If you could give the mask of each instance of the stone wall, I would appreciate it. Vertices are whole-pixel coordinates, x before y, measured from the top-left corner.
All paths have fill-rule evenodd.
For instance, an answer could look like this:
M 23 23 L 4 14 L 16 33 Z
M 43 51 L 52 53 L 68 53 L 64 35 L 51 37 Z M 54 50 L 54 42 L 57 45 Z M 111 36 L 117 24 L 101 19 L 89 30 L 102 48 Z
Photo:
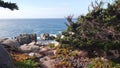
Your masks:
M 33 41 L 37 42 L 37 35 L 35 34 L 20 34 L 20 35 L 15 37 L 14 39 L 18 41 L 20 45 L 27 44 L 28 44 Z

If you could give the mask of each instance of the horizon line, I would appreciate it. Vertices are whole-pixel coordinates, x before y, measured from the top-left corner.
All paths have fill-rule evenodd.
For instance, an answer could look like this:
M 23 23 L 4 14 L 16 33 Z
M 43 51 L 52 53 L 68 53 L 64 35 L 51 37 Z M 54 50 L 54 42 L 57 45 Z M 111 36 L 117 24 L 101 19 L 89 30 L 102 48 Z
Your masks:
M 67 19 L 65 17 L 63 18 L 0 18 L 0 20 L 5 19 Z M 74 18 L 72 19 L 78 19 L 76 18 L 72 17 Z

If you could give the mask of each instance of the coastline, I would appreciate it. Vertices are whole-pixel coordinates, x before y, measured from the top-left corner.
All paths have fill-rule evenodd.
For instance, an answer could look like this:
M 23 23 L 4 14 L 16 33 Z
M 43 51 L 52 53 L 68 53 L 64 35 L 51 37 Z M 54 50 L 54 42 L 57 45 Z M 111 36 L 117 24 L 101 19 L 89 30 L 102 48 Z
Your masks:
M 31 43 L 32 41 L 35 41 L 36 38 L 36 43 L 41 44 L 41 45 L 47 45 L 51 43 L 54 44 L 58 42 L 52 39 L 48 39 L 48 40 L 42 40 L 41 37 L 36 35 L 34 38 L 35 38 L 34 40 L 31 41 L 29 43 L 23 43 L 23 44 L 28 44 Z M 0 38 L 1 41 L 5 39 L 13 39 L 13 40 L 16 40 L 16 38 L 17 36 L 11 38 L 11 37 L 8 37 L 8 38 Z M 49 34 L 49 37 L 48 38 L 50 38 L 50 37 L 54 37 L 54 38 L 57 37 L 57 34 Z M 23 33 L 19 35 L 18 36 L 20 36 L 20 35 L 26 35 Z M 31 39 L 27 39 L 27 37 L 23 39 L 27 39 L 27 41 Z M 45 33 L 43 33 L 39 35 L 45 34 Z M 27 35 L 30 35 L 30 34 L 27 34 Z M 31 34 L 32 35 L 35 33 Z M 46 38 L 47 38 L 47 37 Z M 21 41 L 22 41 L 22 40 Z

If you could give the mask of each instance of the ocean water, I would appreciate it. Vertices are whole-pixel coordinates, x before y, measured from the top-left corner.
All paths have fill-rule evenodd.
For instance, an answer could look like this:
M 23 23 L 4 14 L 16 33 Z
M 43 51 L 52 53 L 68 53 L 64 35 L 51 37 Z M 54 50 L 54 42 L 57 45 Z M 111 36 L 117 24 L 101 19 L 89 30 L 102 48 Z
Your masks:
M 8 37 L 7 38 L 15 37 L 13 36 L 18 36 L 20 34 L 27 33 L 31 34 L 32 33 L 36 33 L 39 38 L 40 34 L 45 33 L 54 34 L 58 34 L 65 30 L 66 29 L 66 25 L 65 24 L 66 20 L 64 19 L 0 19 L 0 37 L 4 38 Z

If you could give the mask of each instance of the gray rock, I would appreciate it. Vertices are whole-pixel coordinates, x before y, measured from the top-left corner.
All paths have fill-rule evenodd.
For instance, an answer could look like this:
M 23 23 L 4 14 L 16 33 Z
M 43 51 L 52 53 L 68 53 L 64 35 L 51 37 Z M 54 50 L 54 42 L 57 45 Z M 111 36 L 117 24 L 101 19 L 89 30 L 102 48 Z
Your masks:
M 32 57 L 36 55 L 35 54 L 34 52 L 30 52 L 32 53 L 27 54 Z
M 4 40 L 1 44 L 8 50 L 6 51 L 13 52 L 21 52 L 21 50 L 19 48 L 20 45 L 16 40 L 12 39 L 8 39 Z
M 34 56 L 38 58 L 40 58 L 44 56 L 36 52 L 32 52 L 28 54 L 29 56 L 34 57 Z
M 20 45 L 22 46 L 18 47 L 23 51 L 21 52 L 32 52 L 36 51 L 40 49 L 39 46 L 33 44 L 35 43 L 33 42 L 29 44 Z
M 12 61 L 7 51 L 3 46 L 3 45 L 0 44 L 0 68 L 14 68 L 13 62 Z
M 9 38 L 0 38 L 0 43 L 1 43 Z
M 40 35 L 41 40 L 49 40 L 50 38 L 49 34 L 48 33 L 44 33 Z
M 37 42 L 37 35 L 35 34 L 20 34 L 20 35 L 15 37 L 15 41 L 16 40 L 21 44 L 19 45 L 27 44 L 31 43 L 33 41 Z
M 21 45 L 15 40 L 11 39 L 8 39 L 4 41 L 3 40 L 2 44 L 12 47 L 17 47 Z

